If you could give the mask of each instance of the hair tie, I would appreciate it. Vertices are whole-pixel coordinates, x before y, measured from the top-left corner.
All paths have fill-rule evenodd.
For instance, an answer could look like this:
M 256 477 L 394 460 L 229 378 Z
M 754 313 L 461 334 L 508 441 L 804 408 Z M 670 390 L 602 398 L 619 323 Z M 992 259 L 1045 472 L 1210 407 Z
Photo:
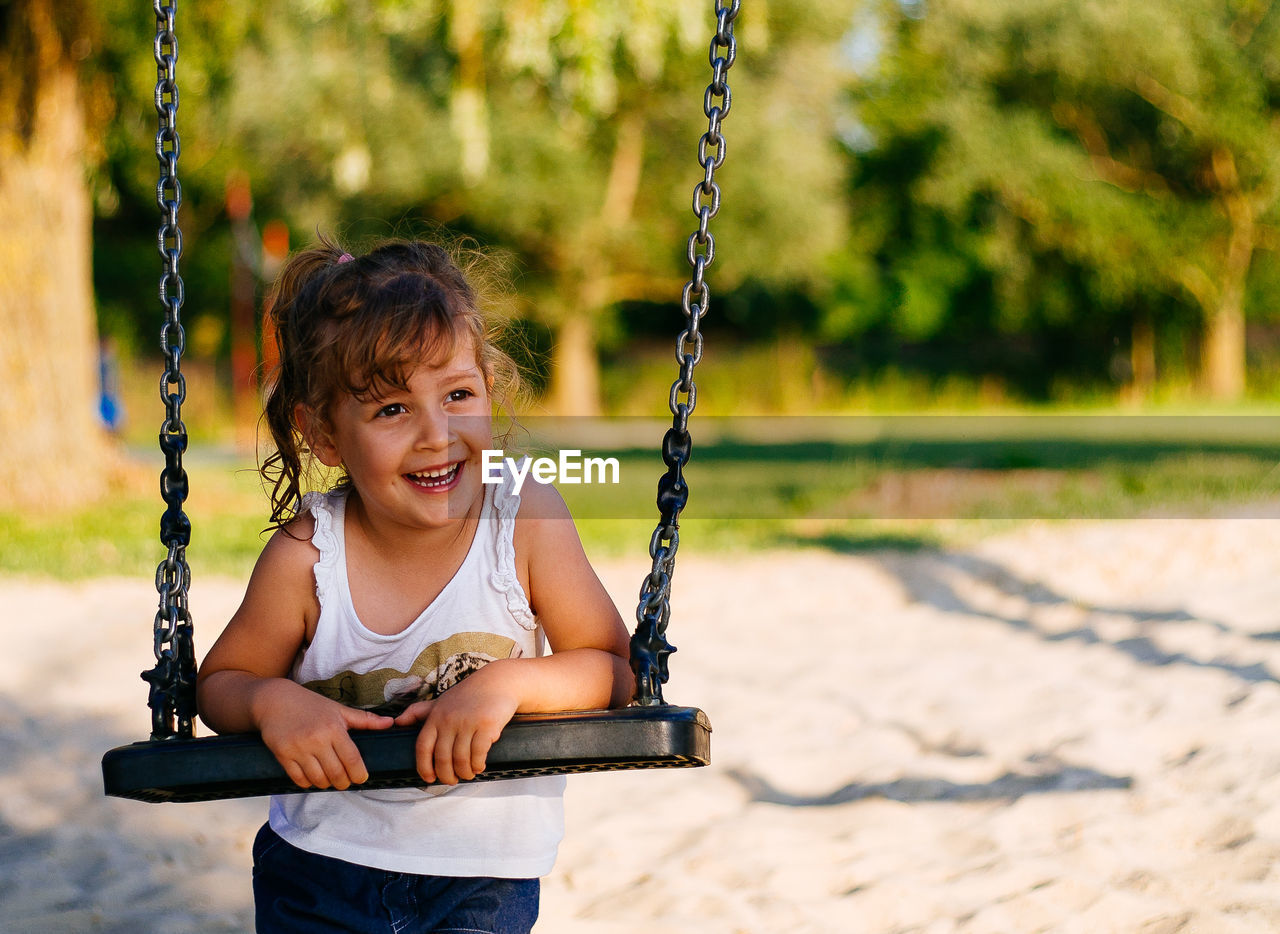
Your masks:
M 353 260 L 354 258 L 351 254 L 344 252 L 340 256 L 337 260 L 337 264 L 342 264 Z

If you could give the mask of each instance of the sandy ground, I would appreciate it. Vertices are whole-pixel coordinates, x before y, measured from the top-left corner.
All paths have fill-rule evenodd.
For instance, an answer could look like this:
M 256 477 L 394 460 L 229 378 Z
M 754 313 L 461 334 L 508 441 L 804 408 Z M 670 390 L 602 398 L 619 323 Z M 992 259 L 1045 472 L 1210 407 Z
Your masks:
M 540 932 L 825 932 L 1204 932 L 1275 932 L 1280 918 L 1280 520 L 1212 519 L 1033 525 L 959 551 L 783 552 L 730 559 L 702 557 L 686 542 L 678 575 L 670 700 L 704 707 L 714 723 L 714 765 L 701 770 L 580 776 L 570 780 L 568 834 L 557 868 L 545 884 Z M 148 665 L 155 596 L 149 581 L 99 580 L 73 587 L 0 580 L 0 931 L 201 932 L 251 930 L 248 844 L 265 811 L 262 799 L 191 805 L 151 805 L 102 797 L 98 759 L 106 748 L 143 737 L 149 727 L 140 670 Z M 239 582 L 197 580 L 191 598 L 204 647 L 239 599 Z M 632 607 L 644 566 L 628 560 L 599 568 L 621 607 Z

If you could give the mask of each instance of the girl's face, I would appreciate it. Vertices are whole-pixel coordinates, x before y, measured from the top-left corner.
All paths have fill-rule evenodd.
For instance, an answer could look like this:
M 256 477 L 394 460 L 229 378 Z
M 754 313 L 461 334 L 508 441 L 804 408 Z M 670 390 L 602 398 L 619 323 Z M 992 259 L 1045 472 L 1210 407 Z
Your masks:
M 409 528 L 440 528 L 462 519 L 482 496 L 481 463 L 483 450 L 492 446 L 491 410 L 487 385 L 471 340 L 463 340 L 448 359 L 418 366 L 409 376 L 406 390 L 393 389 L 377 399 L 343 395 L 330 406 L 329 431 L 311 447 L 325 465 L 344 467 L 371 522 Z

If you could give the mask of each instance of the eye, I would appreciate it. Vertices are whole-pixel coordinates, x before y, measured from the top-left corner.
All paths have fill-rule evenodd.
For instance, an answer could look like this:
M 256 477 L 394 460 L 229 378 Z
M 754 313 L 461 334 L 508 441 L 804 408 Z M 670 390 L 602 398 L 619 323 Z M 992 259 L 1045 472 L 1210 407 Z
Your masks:
M 376 416 L 380 418 L 385 417 L 390 417 L 404 413 L 406 409 L 404 405 L 400 403 L 390 403 L 382 407 L 377 411 Z
M 455 402 L 461 402 L 466 400 L 475 396 L 475 394 L 472 390 L 465 388 L 460 388 L 451 391 L 448 395 L 448 401 Z

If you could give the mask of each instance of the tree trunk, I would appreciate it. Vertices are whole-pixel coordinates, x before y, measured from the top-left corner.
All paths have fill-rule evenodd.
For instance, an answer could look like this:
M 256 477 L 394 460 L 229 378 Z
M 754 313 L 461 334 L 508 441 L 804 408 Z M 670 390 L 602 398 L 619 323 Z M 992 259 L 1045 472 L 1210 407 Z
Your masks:
M 558 332 L 552 354 L 551 369 L 551 408 L 554 414 L 565 416 L 597 416 L 601 414 L 599 369 L 593 318 L 586 313 L 566 316 Z
M 1132 381 L 1136 397 L 1144 400 L 1150 397 L 1155 387 L 1157 376 L 1155 330 L 1151 315 L 1144 313 L 1135 317 L 1132 326 L 1131 356 Z
M 598 249 L 598 243 L 620 242 L 620 232 L 630 223 L 643 169 L 644 122 L 636 113 L 626 113 L 619 119 L 612 160 L 600 211 L 576 276 L 571 277 L 580 284 L 573 291 L 577 296 L 560 327 L 552 357 L 551 406 L 557 415 L 597 416 L 602 412 L 595 323 L 597 316 L 618 296 L 611 294 L 609 280 L 614 268 L 609 258 L 610 249 Z
M 1206 320 L 1201 358 L 1202 378 L 1207 395 L 1218 401 L 1234 401 L 1242 397 L 1245 389 L 1245 318 L 1241 301 L 1231 303 L 1223 302 Z
M 0 412 L 0 503 L 43 506 L 81 502 L 106 490 L 110 447 L 96 414 L 98 395 L 98 350 L 91 282 L 91 213 L 84 158 L 85 117 L 76 70 L 57 32 L 51 0 L 32 0 L 12 15 L 0 59 L 7 88 L 0 95 L 0 258 Z
M 1224 265 L 1222 284 L 1217 299 L 1206 320 L 1201 362 L 1203 384 L 1210 397 L 1219 401 L 1233 401 L 1243 397 L 1246 381 L 1246 342 L 1244 300 L 1247 279 L 1256 243 L 1254 210 L 1249 197 L 1240 190 L 1234 157 L 1230 151 L 1220 147 L 1212 153 L 1212 166 L 1221 194 L 1221 200 L 1231 225 Z

